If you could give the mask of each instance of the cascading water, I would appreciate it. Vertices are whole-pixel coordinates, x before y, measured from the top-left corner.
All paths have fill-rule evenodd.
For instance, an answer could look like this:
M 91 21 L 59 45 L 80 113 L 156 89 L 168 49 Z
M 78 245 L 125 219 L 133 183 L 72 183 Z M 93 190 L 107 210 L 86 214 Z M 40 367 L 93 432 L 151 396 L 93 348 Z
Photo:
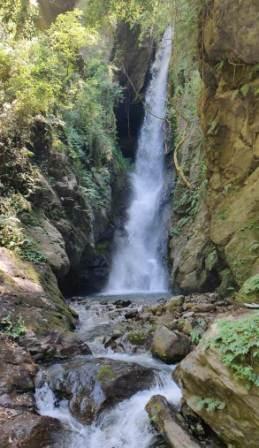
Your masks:
M 145 407 L 147 403 L 153 395 L 162 394 L 171 403 L 178 407 L 181 397 L 181 391 L 172 379 L 172 371 L 174 367 L 165 364 L 155 359 L 148 353 L 117 353 L 105 348 L 99 335 L 98 326 L 103 333 L 103 325 L 109 323 L 112 327 L 118 319 L 110 312 L 109 305 L 104 306 L 90 298 L 91 305 L 85 309 L 84 304 L 74 307 L 80 317 L 81 325 L 78 330 L 81 336 L 86 337 L 95 358 L 106 358 L 129 363 L 136 363 L 153 370 L 155 374 L 154 382 L 149 388 L 136 393 L 129 398 L 120 402 L 113 407 L 107 407 L 91 425 L 83 425 L 71 415 L 67 400 L 61 401 L 54 393 L 46 383 L 37 389 L 35 398 L 40 414 L 56 418 L 62 423 L 62 431 L 58 435 L 57 448 L 134 448 L 138 447 L 149 448 L 157 446 L 156 439 L 156 434 L 152 428 Z M 96 329 L 96 337 L 91 333 L 94 328 Z
M 168 290 L 167 270 L 164 261 L 166 250 L 167 225 L 165 199 L 167 195 L 165 181 L 164 153 L 165 133 L 165 124 L 168 70 L 172 48 L 172 31 L 169 27 L 165 33 L 152 68 L 152 78 L 146 94 L 146 113 L 139 139 L 137 153 L 135 169 L 131 176 L 132 199 L 128 211 L 128 217 L 122 235 L 117 234 L 115 238 L 115 249 L 111 271 L 107 286 L 104 293 L 108 294 L 137 293 L 141 292 L 146 293 L 163 292 Z

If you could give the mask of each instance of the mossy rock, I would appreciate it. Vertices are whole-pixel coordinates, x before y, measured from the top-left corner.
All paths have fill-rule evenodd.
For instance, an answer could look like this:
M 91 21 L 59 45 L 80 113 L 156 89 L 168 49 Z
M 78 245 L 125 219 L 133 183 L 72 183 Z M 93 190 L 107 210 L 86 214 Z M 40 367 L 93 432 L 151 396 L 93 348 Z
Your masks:
M 259 274 L 256 274 L 246 280 L 240 290 L 236 296 L 236 300 L 239 302 L 246 303 L 259 303 Z

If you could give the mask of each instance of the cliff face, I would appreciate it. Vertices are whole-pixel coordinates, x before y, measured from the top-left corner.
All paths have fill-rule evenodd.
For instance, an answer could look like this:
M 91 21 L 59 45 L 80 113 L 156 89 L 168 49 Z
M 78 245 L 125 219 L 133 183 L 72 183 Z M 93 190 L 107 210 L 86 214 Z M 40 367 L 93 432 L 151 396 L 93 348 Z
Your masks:
M 196 117 L 197 126 L 192 126 L 192 137 L 187 131 L 187 138 L 179 149 L 179 161 L 191 184 L 191 188 L 187 187 L 179 175 L 174 197 L 174 209 L 173 228 L 180 222 L 186 201 L 195 204 L 195 191 L 197 199 L 196 206 L 188 223 L 183 223 L 178 235 L 172 235 L 171 252 L 176 283 L 181 287 L 188 290 L 203 289 L 219 287 L 223 293 L 226 288 L 241 284 L 249 277 L 258 272 L 258 222 L 259 218 L 258 199 L 258 118 L 259 109 L 258 92 L 259 81 L 258 68 L 259 56 L 256 41 L 259 31 L 258 25 L 259 11 L 258 1 L 247 0 L 239 4 L 233 1 L 222 2 L 215 0 L 202 5 L 197 2 L 197 12 L 194 22 L 199 30 L 199 51 L 193 50 L 192 61 L 196 61 L 202 81 L 200 87 Z M 195 136 L 199 135 L 199 122 L 202 129 L 202 137 L 195 148 Z M 194 76 L 194 70 L 190 64 L 187 73 L 187 80 Z M 179 118 L 177 132 L 181 134 L 181 128 L 185 125 L 183 120 Z M 180 97 L 180 109 L 184 102 L 184 93 Z M 203 169 L 205 177 L 199 178 Z
M 241 284 L 250 276 L 258 272 L 259 264 L 258 254 L 259 194 L 258 186 L 259 176 L 258 166 L 259 146 L 259 67 L 259 50 L 256 43 L 259 32 L 259 2 L 247 0 L 238 5 L 235 1 L 224 2 L 214 1 L 209 4 L 203 14 L 202 29 L 202 60 L 201 71 L 205 84 L 202 101 L 201 118 L 206 141 L 206 151 L 208 159 L 208 207 L 211 218 L 210 227 L 210 237 L 229 266 L 237 284 Z

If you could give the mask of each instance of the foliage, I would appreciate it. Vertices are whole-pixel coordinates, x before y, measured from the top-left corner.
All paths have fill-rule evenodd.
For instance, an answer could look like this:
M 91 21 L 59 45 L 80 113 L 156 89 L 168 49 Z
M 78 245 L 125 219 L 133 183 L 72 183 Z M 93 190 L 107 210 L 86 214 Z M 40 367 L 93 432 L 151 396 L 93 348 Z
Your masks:
M 196 400 L 196 406 L 199 411 L 203 410 L 203 409 L 210 413 L 214 412 L 218 410 L 222 410 L 224 409 L 226 405 L 225 402 L 222 401 L 215 398 L 211 398 L 207 397 L 205 398 L 200 398 Z
M 139 26 L 144 34 L 150 34 L 154 36 L 159 36 L 172 21 L 173 8 L 173 4 L 171 0 L 163 0 L 162 2 L 159 0 L 106 0 L 105 3 L 101 0 L 88 0 L 85 10 L 85 15 L 90 22 L 94 25 L 101 26 L 108 21 L 112 27 L 119 21 L 123 21 L 129 23 L 131 27 Z
M 17 339 L 21 336 L 25 335 L 26 333 L 26 328 L 24 324 L 24 322 L 20 316 L 16 321 L 12 319 L 10 315 L 7 316 L 1 319 L 0 324 L 0 333 L 7 335 L 13 338 L 13 339 Z
M 193 344 L 198 345 L 203 335 L 207 328 L 206 320 L 199 318 L 195 321 L 195 324 L 190 334 L 191 338 Z
M 242 288 L 242 292 L 247 295 L 258 293 L 259 295 L 259 274 L 256 274 L 248 279 L 244 284 Z
M 5 32 L 10 34 L 16 39 L 20 37 L 28 37 L 32 35 L 34 31 L 34 23 L 37 17 L 37 9 L 32 4 L 29 0 L 2 0 L 0 7 L 0 18 L 3 28 Z
M 249 385 L 254 385 L 259 386 L 258 362 L 259 362 L 259 312 L 255 312 L 240 318 L 232 320 L 223 320 L 218 322 L 218 335 L 213 339 L 209 341 L 208 346 L 216 348 L 219 352 L 223 363 L 232 370 L 237 377 L 238 378 L 245 381 Z

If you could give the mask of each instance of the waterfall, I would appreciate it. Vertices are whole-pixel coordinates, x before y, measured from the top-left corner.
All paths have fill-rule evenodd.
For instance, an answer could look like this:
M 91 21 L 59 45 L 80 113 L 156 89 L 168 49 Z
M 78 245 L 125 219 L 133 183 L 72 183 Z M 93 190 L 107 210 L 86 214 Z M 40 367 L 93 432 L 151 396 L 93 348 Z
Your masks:
M 145 105 L 146 112 L 139 138 L 134 172 L 130 176 L 132 195 L 128 210 L 126 223 L 122 232 L 117 232 L 115 239 L 115 248 L 109 280 L 104 293 L 111 294 L 147 292 L 151 293 L 168 291 L 168 285 L 167 270 L 165 261 L 167 236 L 166 199 L 167 194 L 166 190 L 164 158 L 166 102 L 167 98 L 167 84 L 168 72 L 172 47 L 172 31 L 169 27 L 165 33 L 158 50 L 152 69 L 152 78 L 146 94 Z

